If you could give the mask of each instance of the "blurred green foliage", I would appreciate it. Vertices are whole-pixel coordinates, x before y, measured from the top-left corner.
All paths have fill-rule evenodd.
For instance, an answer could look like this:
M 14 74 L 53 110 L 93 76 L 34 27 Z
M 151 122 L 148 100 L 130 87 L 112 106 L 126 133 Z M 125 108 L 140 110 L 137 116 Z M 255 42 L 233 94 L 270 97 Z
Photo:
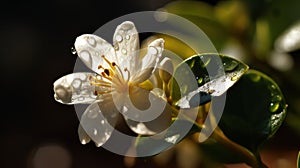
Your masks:
M 165 11 L 179 15 L 193 22 L 206 33 L 220 54 L 226 54 L 236 58 L 246 63 L 249 67 L 263 72 L 270 76 L 279 86 L 286 96 L 286 101 L 289 106 L 287 117 L 285 123 L 300 136 L 300 41 L 300 25 L 298 24 L 300 20 L 298 9 L 300 5 L 300 1 L 292 0 L 288 2 L 280 0 L 268 0 L 264 1 L 256 0 L 229 0 L 219 1 L 213 5 L 203 1 L 189 0 L 177 0 L 169 3 L 158 10 Z M 182 42 L 170 37 L 163 35 L 156 35 L 166 38 L 166 48 L 176 52 L 179 55 L 186 58 L 196 53 Z M 177 49 L 180 44 L 184 49 Z
M 230 56 L 246 64 L 250 69 L 233 87 L 228 90 L 228 98 L 229 102 L 226 103 L 225 111 L 220 123 L 220 127 L 229 139 L 245 147 L 252 152 L 260 162 L 258 150 L 261 145 L 274 134 L 283 123 L 300 136 L 300 21 L 300 16 L 299 11 L 300 1 L 295 0 L 291 0 L 287 2 L 282 0 L 222 0 L 212 5 L 205 1 L 187 0 L 172 1 L 158 10 L 167 12 L 179 15 L 189 20 L 199 27 L 210 39 L 219 53 Z M 227 146 L 212 138 L 201 145 L 202 150 L 211 151 L 206 155 L 216 156 L 216 159 L 225 162 L 224 159 L 230 162 L 239 162 L 244 159 L 234 152 L 221 153 L 227 150 Z M 178 55 L 187 60 L 193 55 L 198 54 L 183 42 L 173 37 L 162 34 L 156 34 L 155 36 L 165 38 L 165 48 L 174 52 Z M 244 152 L 246 157 L 248 151 L 241 148 L 239 150 Z M 236 160 L 225 159 L 231 156 L 235 156 Z M 277 96 L 272 96 L 274 90 Z M 204 75 L 200 73 L 196 75 Z M 262 164 L 261 167 L 266 166 Z

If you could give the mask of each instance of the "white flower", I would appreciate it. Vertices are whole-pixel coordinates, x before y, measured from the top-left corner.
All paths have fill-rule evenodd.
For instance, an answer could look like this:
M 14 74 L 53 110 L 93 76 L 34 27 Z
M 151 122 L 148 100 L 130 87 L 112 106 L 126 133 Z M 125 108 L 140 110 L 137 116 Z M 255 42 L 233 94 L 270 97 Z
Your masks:
M 149 135 L 154 134 L 165 129 L 170 123 L 171 116 L 167 109 L 165 111 L 166 102 L 152 93 L 147 81 L 156 69 L 161 58 L 164 47 L 164 39 L 156 39 L 149 44 L 145 56 L 141 59 L 139 54 L 139 39 L 137 30 L 132 22 L 126 21 L 117 27 L 113 37 L 113 46 L 102 38 L 92 34 L 85 34 L 78 37 L 75 42 L 75 48 L 79 57 L 87 67 L 91 69 L 94 73 L 88 72 L 79 72 L 66 75 L 54 82 L 55 99 L 59 102 L 65 104 L 90 104 L 82 115 L 78 131 L 80 140 L 83 144 L 87 143 L 92 139 L 99 147 L 110 138 L 120 112 L 123 115 L 130 128 L 136 133 Z M 148 120 L 144 119 L 151 118 Z

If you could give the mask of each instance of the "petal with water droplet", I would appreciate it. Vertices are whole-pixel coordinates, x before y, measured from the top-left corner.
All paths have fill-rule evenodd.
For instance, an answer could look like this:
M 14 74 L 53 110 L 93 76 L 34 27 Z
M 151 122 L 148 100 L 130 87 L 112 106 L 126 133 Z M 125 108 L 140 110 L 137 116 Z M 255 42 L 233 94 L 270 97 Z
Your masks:
M 96 100 L 96 96 L 94 94 L 95 90 L 94 86 L 90 84 L 90 76 L 95 76 L 95 74 L 93 73 L 83 73 L 77 72 L 79 73 L 74 73 L 63 76 L 55 81 L 53 85 L 55 86 L 53 88 L 55 93 L 54 96 L 55 100 L 61 103 L 66 104 L 89 104 L 95 101 Z
M 135 72 L 135 70 L 139 69 L 138 65 L 139 67 L 138 61 L 139 61 L 138 57 L 139 51 L 138 53 L 139 47 L 139 38 L 138 33 L 135 26 L 133 22 L 127 21 L 126 21 L 117 26 L 113 38 L 113 45 L 119 50 L 116 50 L 116 54 L 118 62 L 117 63 L 121 65 L 123 69 L 124 68 L 126 67 L 130 72 Z
M 101 56 L 103 55 L 109 60 L 112 62 L 116 61 L 115 51 L 111 44 L 109 43 L 105 40 L 95 35 L 91 34 L 84 34 L 78 37 L 77 37 L 74 45 L 79 57 L 84 63 L 85 65 L 95 72 L 99 72 L 98 66 L 100 65 L 105 68 L 109 68 L 109 66 L 104 60 Z
M 78 131 L 78 135 L 81 143 L 84 145 L 90 142 L 91 139 L 90 138 L 86 132 L 84 130 L 80 124 L 79 123 Z
M 80 124 L 84 131 L 84 133 L 80 133 L 79 136 L 81 139 L 85 140 L 88 135 L 92 141 L 93 140 L 98 147 L 104 144 L 110 137 L 114 129 L 114 128 L 107 120 L 102 113 L 99 106 L 98 102 L 95 102 L 88 106 L 88 107 L 85 111 L 81 117 Z
M 144 81 L 149 78 L 153 73 L 157 67 L 163 52 L 164 46 L 164 40 L 160 38 L 155 40 L 148 45 L 148 50 L 147 54 L 143 57 L 142 62 L 142 66 L 141 70 L 136 73 L 131 79 L 133 83 L 139 83 Z

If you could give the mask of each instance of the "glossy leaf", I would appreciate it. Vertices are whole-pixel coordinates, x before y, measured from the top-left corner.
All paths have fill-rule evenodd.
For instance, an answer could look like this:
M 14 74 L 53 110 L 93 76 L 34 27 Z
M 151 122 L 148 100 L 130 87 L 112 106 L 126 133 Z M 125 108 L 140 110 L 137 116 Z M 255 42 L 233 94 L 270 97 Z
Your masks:
M 284 97 L 278 85 L 269 77 L 261 72 L 254 70 L 250 70 L 244 74 L 238 82 L 231 88 L 227 92 L 227 98 L 223 114 L 219 124 L 219 126 L 227 137 L 254 152 L 261 146 L 261 144 L 271 137 L 278 130 L 285 118 L 287 109 L 287 105 Z
M 211 53 L 206 54 L 196 55 L 189 58 L 177 66 L 174 73 L 172 83 L 172 91 L 171 93 L 174 104 L 182 108 L 186 108 L 195 107 L 206 103 L 210 101 L 212 96 L 219 96 L 226 92 L 228 88 L 235 84 L 241 76 L 248 70 L 248 66 L 245 64 L 231 57 L 219 54 Z

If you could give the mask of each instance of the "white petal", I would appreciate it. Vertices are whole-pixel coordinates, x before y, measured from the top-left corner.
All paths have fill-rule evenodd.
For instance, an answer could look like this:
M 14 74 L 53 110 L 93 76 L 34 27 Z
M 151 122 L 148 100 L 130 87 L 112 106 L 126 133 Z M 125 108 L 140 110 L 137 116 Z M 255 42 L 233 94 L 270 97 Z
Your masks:
M 146 135 L 152 135 L 161 132 L 169 127 L 171 122 L 171 107 L 166 101 L 161 98 L 156 96 L 151 92 L 147 90 L 137 87 L 132 87 L 129 91 L 130 98 L 123 100 L 124 106 L 126 107 L 126 111 L 121 111 L 129 127 L 135 132 L 139 134 Z
M 61 103 L 66 104 L 80 104 L 78 103 L 85 104 L 89 104 L 95 101 L 96 97 L 94 94 L 95 90 L 95 87 L 90 84 L 89 76 L 93 76 L 96 74 L 92 73 L 73 73 L 62 77 L 55 81 L 53 85 L 54 85 L 54 92 L 55 92 L 54 96 L 55 100 Z
M 148 45 L 148 49 L 147 54 L 143 57 L 142 61 L 142 65 L 141 70 L 132 77 L 132 82 L 135 83 L 143 82 L 151 76 L 155 70 L 162 55 L 162 54 L 164 47 L 164 40 L 161 38 L 155 40 Z
M 80 124 L 84 131 L 95 143 L 98 147 L 104 144 L 110 137 L 114 129 L 114 128 L 103 115 L 98 104 L 98 102 L 95 102 L 88 106 L 88 107 L 81 117 Z M 87 135 L 82 134 L 80 135 L 79 133 L 79 137 L 82 137 Z
M 164 49 L 164 40 L 161 38 L 160 38 L 153 41 L 148 45 L 148 49 L 147 53 L 142 60 L 142 70 L 148 68 L 152 67 L 156 68 L 157 65 L 160 60 L 160 58 Z
M 118 62 L 121 67 L 124 68 L 126 67 L 130 72 L 135 72 L 138 68 L 139 70 L 139 62 L 138 64 L 139 59 L 138 57 L 139 51 L 138 53 L 139 47 L 139 38 L 138 33 L 133 22 L 127 21 L 126 21 L 117 26 L 117 27 L 113 37 L 113 43 L 116 53 Z
M 75 48 L 79 57 L 85 64 L 88 67 L 95 72 L 100 72 L 98 68 L 99 64 L 100 65 L 105 68 L 109 68 L 109 66 L 104 60 L 102 57 L 103 54 L 109 61 L 114 62 L 116 61 L 116 58 L 114 49 L 111 44 L 106 41 L 103 39 L 95 35 L 91 34 L 84 34 L 76 38 L 75 44 Z
M 78 135 L 81 143 L 84 145 L 90 142 L 91 139 L 90 138 L 83 128 L 82 128 L 81 124 L 79 124 L 78 131 Z

